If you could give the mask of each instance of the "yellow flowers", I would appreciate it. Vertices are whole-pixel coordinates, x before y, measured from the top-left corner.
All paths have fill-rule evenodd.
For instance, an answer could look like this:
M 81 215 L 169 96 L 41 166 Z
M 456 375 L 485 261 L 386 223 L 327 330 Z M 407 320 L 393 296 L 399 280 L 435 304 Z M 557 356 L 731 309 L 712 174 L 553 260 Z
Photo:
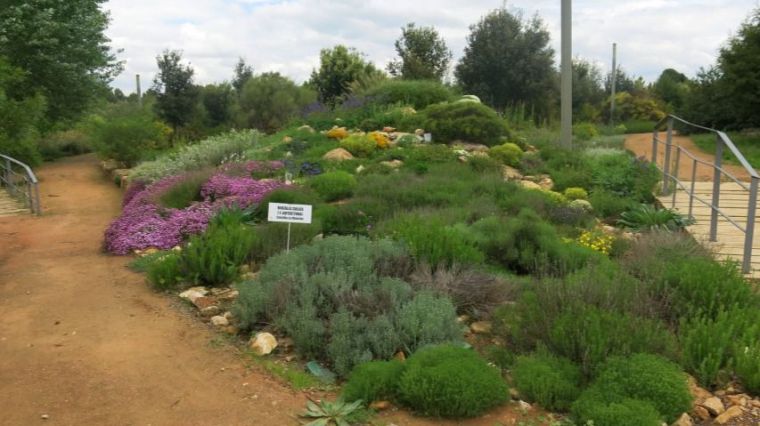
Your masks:
M 326 133 L 326 137 L 341 140 L 347 137 L 348 137 L 348 132 L 346 128 L 344 127 L 334 127 Z
M 386 133 L 378 132 L 370 132 L 369 135 L 375 142 L 378 149 L 388 149 L 390 141 Z
M 590 231 L 585 231 L 578 237 L 577 241 L 580 245 L 591 249 L 606 255 L 610 253 L 615 237 L 611 235 L 607 234 L 600 230 L 594 230 Z

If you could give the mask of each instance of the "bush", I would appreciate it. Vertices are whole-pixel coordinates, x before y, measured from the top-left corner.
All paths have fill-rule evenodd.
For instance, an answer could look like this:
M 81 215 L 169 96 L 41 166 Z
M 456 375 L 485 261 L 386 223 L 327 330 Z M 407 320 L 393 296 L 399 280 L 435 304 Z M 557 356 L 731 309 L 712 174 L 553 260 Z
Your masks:
M 340 145 L 341 148 L 345 149 L 355 156 L 360 157 L 368 157 L 377 149 L 377 141 L 369 135 L 353 134 L 341 140 Z
M 735 371 L 745 389 L 750 393 L 754 395 L 760 394 L 760 342 L 755 342 L 749 345 L 740 344 L 735 350 Z
M 455 264 L 480 264 L 484 259 L 484 255 L 475 246 L 466 233 L 455 227 L 445 225 L 439 221 L 433 219 L 413 216 L 408 216 L 397 222 L 394 228 L 394 237 L 404 242 L 412 254 L 418 261 L 425 262 L 435 267 L 441 266 L 450 267 Z
M 594 138 L 599 136 L 599 131 L 594 124 L 590 123 L 579 123 L 574 125 L 573 126 L 573 135 L 577 140 L 582 141 L 588 141 Z
M 406 361 L 405 369 L 398 384 L 399 399 L 411 409 L 426 415 L 457 418 L 477 416 L 502 403 L 508 399 L 508 389 L 498 370 L 490 366 L 473 351 L 449 345 L 443 345 L 421 349 Z
M 660 415 L 651 403 L 644 401 L 628 398 L 613 402 L 607 402 L 604 396 L 592 390 L 586 390 L 572 406 L 572 412 L 574 417 L 579 424 L 587 424 L 592 421 L 594 426 L 661 426 L 663 422 Z
M 95 148 L 101 157 L 114 159 L 125 164 L 128 168 L 135 165 L 143 158 L 145 151 L 166 147 L 168 132 L 166 126 L 156 120 L 150 110 L 133 104 L 120 104 L 112 107 L 104 117 L 96 117 L 90 120 L 88 126 L 92 135 L 92 140 Z
M 680 214 L 673 210 L 667 208 L 657 209 L 651 205 L 642 204 L 621 214 L 621 218 L 617 222 L 619 226 L 638 232 L 651 231 L 666 231 L 670 232 L 681 231 L 687 226 L 691 225 L 696 222 L 688 217 Z
M 605 155 L 591 159 L 591 169 L 594 186 L 622 197 L 629 197 L 639 202 L 653 202 L 653 190 L 660 177 L 655 166 L 647 161 L 636 159 L 624 152 L 616 155 Z
M 189 207 L 194 201 L 202 201 L 201 190 L 203 186 L 213 174 L 213 169 L 207 171 L 191 172 L 183 175 L 183 178 L 169 188 L 158 195 L 157 203 L 165 208 L 182 209 Z
M 242 218 L 241 213 L 233 211 L 222 211 L 214 220 L 203 234 L 191 237 L 182 254 L 182 263 L 189 279 L 196 283 L 215 286 L 230 283 L 239 276 L 239 268 L 249 257 L 256 240 L 256 235 L 251 227 L 241 223 Z
M 409 105 L 417 109 L 423 109 L 429 105 L 452 100 L 453 96 L 449 88 L 440 83 L 434 81 L 420 80 L 402 80 L 390 79 L 382 82 L 366 91 L 365 95 L 371 99 L 373 103 L 380 105 L 391 105 L 398 104 Z
M 589 198 L 589 201 L 598 217 L 607 219 L 619 217 L 624 212 L 636 205 L 635 201 L 628 198 L 625 198 L 605 190 L 593 190 Z
M 267 223 L 255 227 L 256 238 L 252 248 L 250 257 L 255 260 L 263 262 L 270 257 L 286 250 L 288 235 L 288 225 L 284 223 Z M 290 231 L 290 249 L 309 243 L 320 233 L 322 228 L 320 222 L 316 220 L 310 224 L 292 224 Z
M 533 355 L 518 357 L 512 369 L 512 376 L 515 386 L 523 397 L 531 401 L 539 403 L 544 408 L 554 411 L 567 411 L 580 393 L 579 385 L 581 377 L 579 369 L 569 360 L 546 353 L 538 353 Z
M 564 195 L 567 199 L 571 201 L 578 200 L 588 200 L 588 193 L 585 189 L 578 187 L 569 187 L 564 190 Z
M 502 162 L 502 163 L 512 167 L 518 167 L 523 154 L 522 148 L 513 143 L 506 143 L 491 148 L 489 152 L 490 156 L 497 159 Z
M 240 110 L 237 119 L 239 125 L 244 128 L 255 128 L 267 133 L 273 132 L 285 126 L 306 105 L 316 100 L 316 93 L 305 87 L 296 85 L 292 80 L 275 72 L 267 72 L 251 78 L 246 82 L 239 95 Z
M 351 197 L 357 185 L 356 178 L 348 172 L 340 171 L 334 171 L 313 177 L 308 182 L 308 186 L 318 194 L 324 200 L 328 202 L 335 201 Z
M 397 385 L 404 370 L 404 364 L 397 360 L 389 361 L 373 361 L 357 365 L 351 373 L 348 380 L 343 388 L 342 397 L 344 401 L 352 401 L 361 400 L 368 404 L 374 401 L 383 400 L 391 400 L 395 398 Z
M 170 290 L 175 288 L 183 279 L 183 271 L 181 257 L 177 252 L 161 252 L 160 257 L 155 258 L 147 267 L 147 278 L 154 288 L 161 290 Z
M 456 310 L 448 298 L 436 296 L 422 291 L 399 309 L 396 315 L 395 328 L 406 352 L 411 353 L 424 346 L 444 342 L 453 342 L 461 340 L 462 328 L 457 321 Z
M 440 143 L 446 143 L 459 140 L 475 143 L 480 143 L 490 146 L 499 144 L 502 136 L 508 136 L 508 130 L 504 121 L 491 109 L 483 104 L 471 102 L 457 102 L 453 103 L 442 103 L 429 106 L 423 111 L 424 117 L 424 129 L 432 133 L 434 141 Z
M 43 158 L 48 161 L 57 159 L 63 157 L 84 154 L 92 151 L 92 144 L 89 137 L 84 131 L 75 129 L 54 132 L 47 135 L 38 141 L 38 148 Z

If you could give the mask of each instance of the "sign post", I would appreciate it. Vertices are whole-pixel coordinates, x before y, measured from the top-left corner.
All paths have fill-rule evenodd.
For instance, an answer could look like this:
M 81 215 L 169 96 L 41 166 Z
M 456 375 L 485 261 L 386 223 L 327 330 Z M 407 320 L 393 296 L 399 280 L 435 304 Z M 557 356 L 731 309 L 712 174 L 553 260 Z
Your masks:
M 287 223 L 288 225 L 286 251 L 289 252 L 291 235 L 291 226 L 293 223 L 312 224 L 312 205 L 275 203 L 269 203 L 268 208 L 268 221 L 271 222 Z

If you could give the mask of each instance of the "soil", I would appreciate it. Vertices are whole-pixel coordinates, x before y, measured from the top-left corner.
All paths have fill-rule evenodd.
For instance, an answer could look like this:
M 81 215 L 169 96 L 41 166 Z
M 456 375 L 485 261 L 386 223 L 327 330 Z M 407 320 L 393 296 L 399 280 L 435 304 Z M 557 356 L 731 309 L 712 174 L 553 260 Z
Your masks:
M 642 156 L 651 161 L 652 149 L 652 133 L 626 135 L 625 144 L 625 148 L 631 151 L 638 157 Z M 694 143 L 689 137 L 675 135 L 673 138 L 673 144 L 680 146 L 690 153 L 699 160 L 712 163 L 716 157 L 712 154 L 704 152 L 698 147 Z M 679 179 L 690 182 L 692 178 L 693 160 L 682 152 L 679 167 Z M 729 164 L 725 164 L 721 167 L 741 181 L 749 181 L 750 177 L 746 170 L 741 166 Z M 697 168 L 696 181 L 712 181 L 714 176 L 714 168 L 698 163 Z M 665 154 L 665 148 L 664 144 L 658 144 L 658 164 L 662 165 Z M 675 149 L 672 158 L 675 162 Z M 661 133 L 660 138 L 664 139 L 664 134 Z
M 103 230 L 120 212 L 122 192 L 103 176 L 93 155 L 73 157 L 45 165 L 40 170 L 43 217 L 21 216 L 0 217 L 0 396 L 0 425 L 58 424 L 73 425 L 298 425 L 295 415 L 304 409 L 307 394 L 295 391 L 257 367 L 249 367 L 241 353 L 179 304 L 175 296 L 158 294 L 145 285 L 144 277 L 127 269 L 129 258 L 105 255 L 101 249 Z M 534 409 L 525 417 L 512 402 L 479 419 L 465 422 L 451 422 L 416 418 L 404 412 L 387 412 L 375 418 L 379 424 L 414 425 L 469 424 L 474 425 L 508 424 L 542 415 Z

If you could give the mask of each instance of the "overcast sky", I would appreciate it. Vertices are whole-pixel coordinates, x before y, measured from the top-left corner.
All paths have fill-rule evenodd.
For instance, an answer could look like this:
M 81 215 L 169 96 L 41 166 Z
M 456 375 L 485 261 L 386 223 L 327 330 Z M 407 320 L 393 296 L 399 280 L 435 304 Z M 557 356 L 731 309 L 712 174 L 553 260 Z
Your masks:
M 105 6 L 111 13 L 112 22 L 108 32 L 114 48 L 123 49 L 119 56 L 125 63 L 125 71 L 112 83 L 126 92 L 134 91 L 134 74 L 142 74 L 143 88 L 150 86 L 156 67 L 155 56 L 166 48 L 182 50 L 196 71 L 196 83 L 203 84 L 229 80 L 238 57 L 243 56 L 256 72 L 277 71 L 299 82 L 304 81 L 318 62 L 319 49 L 340 44 L 356 47 L 382 69 L 395 55 L 393 44 L 407 22 L 436 27 L 454 54 L 455 61 L 461 57 L 470 26 L 491 10 L 502 6 L 501 0 L 330 0 L 110 0 Z M 664 68 L 672 67 L 692 77 L 702 67 L 714 63 L 718 49 L 760 3 L 756 0 L 574 0 L 573 5 L 574 55 L 598 63 L 605 72 L 611 67 L 611 43 L 618 42 L 619 61 L 629 74 L 640 75 L 652 82 Z M 520 12 L 529 17 L 536 13 L 541 16 L 552 36 L 552 46 L 559 51 L 560 0 L 509 0 L 506 7 L 512 12 Z

